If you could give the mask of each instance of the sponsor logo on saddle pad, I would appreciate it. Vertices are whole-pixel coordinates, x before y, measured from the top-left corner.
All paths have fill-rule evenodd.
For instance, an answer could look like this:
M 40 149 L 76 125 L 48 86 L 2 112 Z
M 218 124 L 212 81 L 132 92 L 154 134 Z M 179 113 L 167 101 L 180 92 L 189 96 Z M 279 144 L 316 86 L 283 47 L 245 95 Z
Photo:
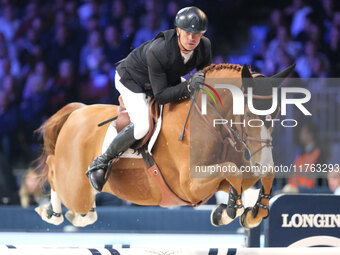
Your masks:
M 340 228 L 340 214 L 302 214 L 296 213 L 292 215 L 286 214 L 281 214 L 282 219 L 282 223 L 281 227 L 286 228 L 314 228 L 312 227 L 319 228 Z

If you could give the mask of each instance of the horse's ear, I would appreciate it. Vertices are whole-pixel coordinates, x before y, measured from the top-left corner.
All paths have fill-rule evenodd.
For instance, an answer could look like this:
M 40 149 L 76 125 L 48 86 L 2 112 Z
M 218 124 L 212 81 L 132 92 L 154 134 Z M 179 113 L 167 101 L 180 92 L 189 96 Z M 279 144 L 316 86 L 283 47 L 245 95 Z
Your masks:
M 276 80 L 272 80 L 273 87 L 277 87 L 278 86 L 282 83 L 283 79 L 285 79 L 294 69 L 296 65 L 297 64 L 292 64 L 292 65 L 288 67 L 284 70 L 272 76 L 271 78 L 281 78 Z
M 244 63 L 242 70 L 242 86 L 243 86 L 245 90 L 249 87 L 254 87 L 255 83 L 251 74 L 247 65 L 245 64 Z

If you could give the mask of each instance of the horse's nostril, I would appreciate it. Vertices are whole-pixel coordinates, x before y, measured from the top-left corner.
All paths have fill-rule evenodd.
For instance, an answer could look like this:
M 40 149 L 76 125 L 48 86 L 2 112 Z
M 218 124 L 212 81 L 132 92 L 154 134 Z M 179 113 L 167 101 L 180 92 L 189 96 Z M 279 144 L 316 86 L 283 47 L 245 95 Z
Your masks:
M 244 152 L 244 158 L 249 161 L 251 156 L 250 157 L 250 153 L 248 149 L 245 149 Z

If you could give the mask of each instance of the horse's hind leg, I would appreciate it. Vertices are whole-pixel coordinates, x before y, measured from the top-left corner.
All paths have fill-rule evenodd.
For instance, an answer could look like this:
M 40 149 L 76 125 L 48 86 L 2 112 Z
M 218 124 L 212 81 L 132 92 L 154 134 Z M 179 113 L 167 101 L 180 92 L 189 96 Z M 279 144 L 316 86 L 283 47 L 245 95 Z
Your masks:
M 54 184 L 55 164 L 55 159 L 54 155 L 49 155 L 46 160 L 46 165 L 47 163 L 49 171 L 48 173 L 48 177 L 51 187 L 51 195 L 50 202 L 47 206 L 45 205 L 36 208 L 35 211 L 40 215 L 43 220 L 47 222 L 52 224 L 57 225 L 61 224 L 64 220 L 62 213 L 61 202 L 55 189 Z
M 66 218 L 75 226 L 80 227 L 84 227 L 88 225 L 93 224 L 97 219 L 97 215 L 95 201 L 92 208 L 91 208 L 87 214 L 83 214 L 75 213 L 71 211 L 68 211 L 65 215 Z
M 47 206 L 45 205 L 40 206 L 34 209 L 40 215 L 43 220 L 49 223 L 56 225 L 60 225 L 64 220 L 62 213 L 61 202 L 58 197 L 56 192 L 52 190 L 51 191 L 51 198 L 50 202 Z

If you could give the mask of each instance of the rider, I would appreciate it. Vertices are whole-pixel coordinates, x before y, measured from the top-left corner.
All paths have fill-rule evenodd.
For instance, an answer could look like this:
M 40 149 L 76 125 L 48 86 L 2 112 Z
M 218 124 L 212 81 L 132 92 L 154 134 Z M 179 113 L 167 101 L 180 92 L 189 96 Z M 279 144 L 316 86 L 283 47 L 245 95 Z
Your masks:
M 174 21 L 175 28 L 161 32 L 152 40 L 145 43 L 135 49 L 118 65 L 115 77 L 115 84 L 116 88 L 120 93 L 130 117 L 131 123 L 118 133 L 104 154 L 96 158 L 91 164 L 87 172 L 92 187 L 98 191 L 101 191 L 105 182 L 105 176 L 108 166 L 109 161 L 118 156 L 138 140 L 143 138 L 147 133 L 149 129 L 148 116 L 148 102 L 146 94 L 151 91 L 156 101 L 160 104 L 164 104 L 189 99 L 192 92 L 203 84 L 204 80 L 204 73 L 200 71 L 196 73 L 187 81 L 180 77 L 195 69 L 199 70 L 211 64 L 211 47 L 210 40 L 202 35 L 207 31 L 208 21 L 204 12 L 196 7 L 187 7 L 178 11 Z

